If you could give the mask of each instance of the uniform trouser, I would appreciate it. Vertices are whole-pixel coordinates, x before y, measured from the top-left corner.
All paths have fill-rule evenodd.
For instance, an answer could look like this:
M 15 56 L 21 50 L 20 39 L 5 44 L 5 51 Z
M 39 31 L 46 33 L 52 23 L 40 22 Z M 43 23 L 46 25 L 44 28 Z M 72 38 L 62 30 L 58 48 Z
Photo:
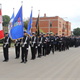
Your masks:
M 69 45 L 70 44 L 66 43 L 66 48 L 69 49 Z
M 47 44 L 47 54 L 51 53 L 50 52 L 50 47 L 48 42 Z
M 20 54 L 20 46 L 15 46 L 16 58 L 19 58 Z
M 51 49 L 54 55 L 54 44 L 51 44 L 50 49 L 51 52 Z
M 59 43 L 59 51 L 61 51 L 62 47 L 61 43 Z
M 35 47 L 31 47 L 32 59 L 35 59 L 36 57 L 36 48 Z
M 43 55 L 46 55 L 47 53 L 47 46 L 48 45 L 44 44 L 43 49 Z
M 22 47 L 22 61 L 27 61 L 28 51 L 25 47 Z
M 6 60 L 10 59 L 8 57 L 8 48 L 6 47 L 7 48 L 3 48 L 4 56 L 5 61 Z
M 55 52 L 57 49 L 57 42 L 55 45 Z
M 38 46 L 38 57 L 42 56 L 41 55 L 41 46 Z
M 65 43 L 63 43 L 62 48 L 62 50 L 65 50 Z

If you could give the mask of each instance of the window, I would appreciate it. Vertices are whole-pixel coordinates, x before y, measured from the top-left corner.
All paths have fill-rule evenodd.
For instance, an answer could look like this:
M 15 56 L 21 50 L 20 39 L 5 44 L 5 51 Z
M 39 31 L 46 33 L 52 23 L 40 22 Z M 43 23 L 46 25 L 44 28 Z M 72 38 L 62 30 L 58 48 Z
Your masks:
M 61 35 L 61 31 L 59 31 L 59 35 Z
M 50 22 L 50 27 L 52 27 L 52 22 Z
M 64 28 L 64 23 L 63 25 L 63 30 Z
M 65 27 L 66 29 L 66 24 Z
M 61 22 L 59 22 L 59 26 L 61 29 Z
M 71 27 L 69 25 L 69 30 L 71 30 Z

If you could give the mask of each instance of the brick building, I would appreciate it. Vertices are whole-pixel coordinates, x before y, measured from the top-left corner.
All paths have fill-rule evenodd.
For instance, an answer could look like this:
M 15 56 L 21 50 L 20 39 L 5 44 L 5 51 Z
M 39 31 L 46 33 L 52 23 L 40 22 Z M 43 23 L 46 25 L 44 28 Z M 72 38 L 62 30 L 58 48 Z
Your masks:
M 48 32 L 53 32 L 54 34 L 58 33 L 58 35 L 62 35 L 62 33 L 63 33 L 68 36 L 72 35 L 71 34 L 71 23 L 67 21 L 66 21 L 61 18 L 57 16 L 53 17 L 46 17 L 46 14 L 44 14 L 44 17 L 40 17 L 40 29 L 44 31 L 43 32 L 47 33 Z M 33 23 L 32 28 L 32 32 L 36 30 L 35 25 L 37 20 L 38 19 L 33 17 Z

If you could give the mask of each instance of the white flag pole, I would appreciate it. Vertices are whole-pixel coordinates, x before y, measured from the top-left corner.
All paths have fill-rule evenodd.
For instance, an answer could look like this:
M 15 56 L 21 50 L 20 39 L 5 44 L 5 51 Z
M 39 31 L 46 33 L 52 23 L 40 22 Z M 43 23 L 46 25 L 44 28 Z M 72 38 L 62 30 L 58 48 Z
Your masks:
M 22 20 L 23 18 L 23 1 L 21 1 L 22 11 Z
M 32 14 L 33 12 L 33 5 L 31 8 Z M 33 28 L 32 26 L 31 32 L 33 32 Z M 31 18 L 33 19 L 33 17 Z M 32 21 L 33 24 L 33 20 Z
M 15 8 L 13 8 L 14 17 L 15 19 Z

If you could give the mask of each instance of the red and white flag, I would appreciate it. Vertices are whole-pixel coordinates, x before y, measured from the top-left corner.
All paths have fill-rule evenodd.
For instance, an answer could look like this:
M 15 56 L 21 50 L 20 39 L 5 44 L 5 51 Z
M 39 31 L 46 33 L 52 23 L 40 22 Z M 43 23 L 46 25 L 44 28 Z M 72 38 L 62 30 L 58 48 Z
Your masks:
M 0 6 L 0 39 L 4 38 L 3 28 L 2 25 L 2 15 L 1 12 L 2 14 L 1 9 L 1 4 Z

